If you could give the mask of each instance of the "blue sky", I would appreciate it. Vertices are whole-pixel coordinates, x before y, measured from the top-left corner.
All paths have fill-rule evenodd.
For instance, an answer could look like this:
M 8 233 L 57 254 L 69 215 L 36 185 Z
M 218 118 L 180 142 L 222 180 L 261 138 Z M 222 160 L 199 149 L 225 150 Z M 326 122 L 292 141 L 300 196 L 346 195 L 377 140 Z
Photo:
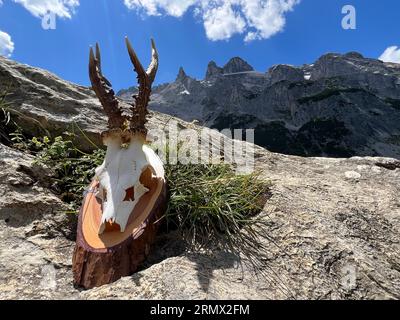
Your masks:
M 395 46 L 400 46 L 400 0 L 369 1 L 363 0 L 265 0 L 270 6 L 259 7 L 262 0 L 217 0 L 213 2 L 205 0 L 10 0 L 0 0 L 0 53 L 20 62 L 50 70 L 65 79 L 84 85 L 89 85 L 87 66 L 88 62 L 89 46 L 99 42 L 102 50 L 103 71 L 117 90 L 135 85 L 135 77 L 124 44 L 124 36 L 128 35 L 144 66 L 150 61 L 150 38 L 154 36 L 160 55 L 160 67 L 156 83 L 173 82 L 180 66 L 184 67 L 186 73 L 199 79 L 203 78 L 209 61 L 213 60 L 223 66 L 231 57 L 239 56 L 249 62 L 256 70 L 265 71 L 274 64 L 283 63 L 296 65 L 313 62 L 324 53 L 358 51 L 367 57 L 378 58 L 387 48 L 392 47 L 386 54 L 390 59 L 400 61 L 400 53 Z M 342 17 L 342 6 L 352 4 L 356 8 L 357 30 L 344 30 L 341 25 Z M 57 13 L 56 30 L 43 30 L 41 16 L 49 7 Z

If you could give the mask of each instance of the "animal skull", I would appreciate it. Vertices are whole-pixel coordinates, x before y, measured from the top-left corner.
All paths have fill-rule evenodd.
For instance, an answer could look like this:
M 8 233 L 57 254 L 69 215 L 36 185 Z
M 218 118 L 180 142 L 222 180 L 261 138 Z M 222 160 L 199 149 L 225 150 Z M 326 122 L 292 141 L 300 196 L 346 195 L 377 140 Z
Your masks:
M 128 106 L 132 115 L 128 116 L 124 113 L 126 108 L 123 103 L 116 98 L 109 82 L 102 74 L 101 67 L 100 50 L 96 44 L 96 58 L 91 48 L 90 55 L 89 72 L 93 88 L 103 107 L 108 117 L 109 130 L 102 133 L 103 142 L 107 149 L 105 159 L 102 165 L 96 169 L 96 177 L 99 187 L 96 195 L 102 202 L 102 216 L 99 234 L 105 233 L 107 224 L 118 224 L 121 232 L 125 231 L 129 218 L 139 201 L 149 190 L 141 181 L 141 175 L 146 169 L 150 169 L 153 175 L 165 177 L 162 162 L 151 148 L 146 145 L 146 139 L 147 131 L 145 127 L 148 103 L 151 91 L 151 85 L 154 80 L 158 66 L 158 56 L 153 40 L 152 44 L 152 61 L 146 73 L 127 39 L 126 43 L 131 60 L 138 75 L 139 85 L 139 93 L 134 96 L 134 103 Z

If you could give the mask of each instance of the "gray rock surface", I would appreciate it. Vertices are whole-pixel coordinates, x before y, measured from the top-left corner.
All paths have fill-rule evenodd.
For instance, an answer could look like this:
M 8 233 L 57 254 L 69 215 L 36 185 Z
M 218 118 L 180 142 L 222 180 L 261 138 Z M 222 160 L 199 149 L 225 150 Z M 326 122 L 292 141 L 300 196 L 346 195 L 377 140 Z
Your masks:
M 35 185 L 27 186 L 23 185 L 32 178 L 18 173 L 14 159 L 21 163 L 21 155 L 11 153 L 1 177 L 0 219 L 0 299 L 40 299 L 44 298 L 83 299 L 394 299 L 400 298 L 400 250 L 399 246 L 400 204 L 398 193 L 400 186 L 400 164 L 397 160 L 380 158 L 329 159 L 325 158 L 300 158 L 270 153 L 262 149 L 257 149 L 257 167 L 265 178 L 272 180 L 271 197 L 260 216 L 268 222 L 264 231 L 272 240 L 263 244 L 268 247 L 267 257 L 256 274 L 249 267 L 239 268 L 238 257 L 225 252 L 214 252 L 212 256 L 204 254 L 184 252 L 181 243 L 173 234 L 161 236 L 146 268 L 132 276 L 124 278 L 113 284 L 83 292 L 75 290 L 72 286 L 71 260 L 74 243 L 58 231 L 66 225 L 67 215 L 62 210 L 63 204 L 47 190 Z
M 255 275 L 246 268 L 243 273 L 237 266 L 237 258 L 218 251 L 213 257 L 199 255 L 185 254 L 164 260 L 133 276 L 121 280 L 114 284 L 85 292 L 84 296 L 90 298 L 152 298 L 169 299 L 180 298 L 225 299 L 394 299 L 400 298 L 399 241 L 400 203 L 398 197 L 400 170 L 383 169 L 380 165 L 388 162 L 400 164 L 392 160 L 373 158 L 358 158 L 343 160 L 316 158 L 297 158 L 260 151 L 257 165 L 265 177 L 273 180 L 272 196 L 261 215 L 269 222 L 265 232 L 275 241 L 266 244 L 269 249 L 268 256 L 260 273 Z
M 214 62 L 216 61 L 212 61 L 208 64 L 205 78 L 206 80 L 210 80 L 216 76 L 224 74 L 223 73 L 223 69 L 217 66 L 218 65 Z
M 400 299 L 400 201 L 398 196 L 400 188 L 400 161 L 388 158 L 354 157 L 349 159 L 307 158 L 272 153 L 256 146 L 256 167 L 266 179 L 272 180 L 271 196 L 260 216 L 266 223 L 263 231 L 271 240 L 262 240 L 268 249 L 259 270 L 255 272 L 245 264 L 242 270 L 238 264 L 238 257 L 229 253 L 217 251 L 212 255 L 186 252 L 181 241 L 174 233 L 161 235 L 146 265 L 140 272 L 103 287 L 87 291 L 80 291 L 72 287 L 71 259 L 74 242 L 74 219 L 65 212 L 69 209 L 51 192 L 48 169 L 39 168 L 32 161 L 32 157 L 0 144 L 0 299 L 215 299 Z M 83 131 L 94 136 L 104 128 L 105 122 L 99 106 L 90 90 L 66 82 L 46 72 L 0 58 L 0 77 L 15 84 L 9 98 L 11 106 L 30 118 L 27 125 L 40 121 L 47 129 L 62 132 L 69 129 L 72 117 L 79 122 Z M 167 125 L 172 117 L 153 112 L 149 125 L 160 128 Z M 201 128 L 180 120 L 180 127 Z
M 48 134 L 57 135 L 69 131 L 78 133 L 82 130 L 96 143 L 100 144 L 99 130 L 105 129 L 106 121 L 99 103 L 93 91 L 88 88 L 73 84 L 58 77 L 44 70 L 21 64 L 0 56 L 0 94 L 7 93 L 6 101 L 15 121 L 23 128 L 34 135 L 41 135 Z M 90 148 L 90 142 L 83 138 L 77 142 L 85 148 Z
M 268 70 L 267 75 L 268 75 L 270 84 L 274 84 L 281 81 L 293 81 L 291 82 L 303 81 L 305 76 L 303 70 L 289 65 L 277 65 L 272 67 Z

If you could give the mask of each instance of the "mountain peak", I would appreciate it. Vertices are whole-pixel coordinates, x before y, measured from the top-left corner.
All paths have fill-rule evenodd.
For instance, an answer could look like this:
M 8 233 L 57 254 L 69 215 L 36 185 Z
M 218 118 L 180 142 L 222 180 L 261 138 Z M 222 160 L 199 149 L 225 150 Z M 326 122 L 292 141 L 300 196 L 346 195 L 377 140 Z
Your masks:
M 344 55 L 344 56 L 348 58 L 359 59 L 364 59 L 364 56 L 361 54 L 357 52 L 353 51 L 351 52 L 349 52 Z
M 223 72 L 222 68 L 218 67 L 215 61 L 210 61 L 207 68 L 206 76 L 206 80 L 208 80 L 217 75 L 219 75 L 223 73 Z
M 227 64 L 223 67 L 222 68 L 217 65 L 215 61 L 210 61 L 207 68 L 206 76 L 206 80 L 208 80 L 218 75 L 225 74 L 237 73 L 239 72 L 254 71 L 254 68 L 246 62 L 246 61 L 239 57 L 234 57 L 229 60 Z
M 227 74 L 230 73 L 243 72 L 250 71 L 254 71 L 254 68 L 246 62 L 246 61 L 239 57 L 235 57 L 231 59 L 230 59 L 228 63 L 223 67 L 223 73 Z
M 183 68 L 184 67 L 180 67 L 179 70 L 176 80 L 177 81 L 182 81 L 186 79 L 188 77 Z

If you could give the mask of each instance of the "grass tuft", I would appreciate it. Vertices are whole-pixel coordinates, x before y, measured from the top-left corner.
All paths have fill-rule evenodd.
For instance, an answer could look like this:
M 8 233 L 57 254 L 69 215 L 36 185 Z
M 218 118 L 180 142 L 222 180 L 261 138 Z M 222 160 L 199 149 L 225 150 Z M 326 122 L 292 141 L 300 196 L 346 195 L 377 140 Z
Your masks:
M 254 216 L 260 213 L 264 206 L 268 189 L 268 183 L 260 178 L 258 174 L 237 175 L 232 167 L 226 164 L 202 165 L 185 165 L 179 164 L 175 166 L 167 165 L 166 172 L 170 194 L 170 198 L 165 218 L 168 224 L 175 226 L 181 231 L 184 238 L 192 248 L 205 248 L 213 246 L 222 246 L 233 244 L 236 237 L 240 237 L 243 229 L 254 232 L 254 227 L 257 221 Z M 243 237 L 237 240 L 245 240 Z

